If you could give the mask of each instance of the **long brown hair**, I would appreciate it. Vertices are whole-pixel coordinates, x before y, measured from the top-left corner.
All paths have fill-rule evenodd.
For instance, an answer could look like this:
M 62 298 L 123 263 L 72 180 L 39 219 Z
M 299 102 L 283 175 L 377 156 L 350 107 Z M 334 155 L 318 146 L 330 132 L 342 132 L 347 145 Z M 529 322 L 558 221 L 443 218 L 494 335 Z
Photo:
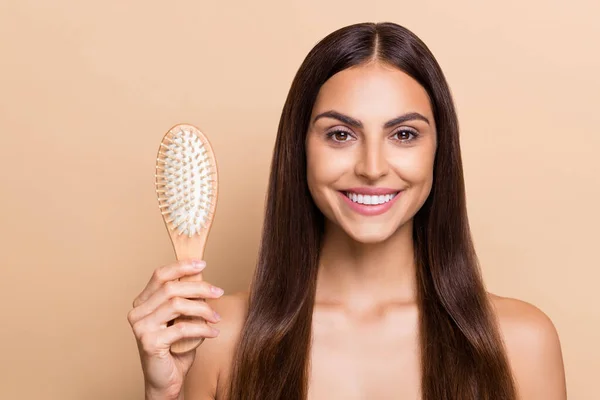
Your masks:
M 361 23 L 342 28 L 326 36 L 310 51 L 295 76 L 281 115 L 273 156 L 266 203 L 266 211 L 256 270 L 250 290 L 248 313 L 234 358 L 228 395 L 229 400 L 306 400 L 308 388 L 311 331 L 319 255 L 325 219 L 314 203 L 307 186 L 305 140 L 313 104 L 322 84 L 337 72 L 375 59 L 397 67 L 419 82 L 429 95 L 437 130 L 438 144 L 434 161 L 433 184 L 429 197 L 414 218 L 414 238 L 420 317 L 419 330 L 421 354 L 422 398 L 426 400 L 447 400 L 516 399 L 515 387 L 499 331 L 481 277 L 468 223 L 457 117 L 449 88 L 439 65 L 426 45 L 410 31 L 394 23 Z

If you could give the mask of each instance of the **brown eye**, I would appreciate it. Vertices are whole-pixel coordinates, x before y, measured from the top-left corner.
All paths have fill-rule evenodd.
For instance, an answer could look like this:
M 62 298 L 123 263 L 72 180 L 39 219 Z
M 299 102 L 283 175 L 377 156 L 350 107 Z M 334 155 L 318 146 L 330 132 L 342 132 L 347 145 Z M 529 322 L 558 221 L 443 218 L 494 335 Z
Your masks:
M 406 131 L 403 131 L 399 132 L 399 138 L 402 139 L 409 139 L 411 134 L 411 133 Z
M 349 141 L 350 134 L 348 132 L 340 130 L 336 130 L 338 131 L 333 131 L 328 133 L 327 136 L 330 140 L 332 137 L 335 142 L 344 142 Z
M 336 140 L 340 141 L 344 141 L 347 139 L 348 135 L 346 132 L 340 131 L 341 132 L 336 132 L 334 135 Z
M 417 132 L 411 130 L 403 129 L 404 130 L 400 130 L 395 133 L 394 132 L 394 136 L 398 137 L 399 140 L 403 142 L 409 142 L 413 140 L 418 136 Z

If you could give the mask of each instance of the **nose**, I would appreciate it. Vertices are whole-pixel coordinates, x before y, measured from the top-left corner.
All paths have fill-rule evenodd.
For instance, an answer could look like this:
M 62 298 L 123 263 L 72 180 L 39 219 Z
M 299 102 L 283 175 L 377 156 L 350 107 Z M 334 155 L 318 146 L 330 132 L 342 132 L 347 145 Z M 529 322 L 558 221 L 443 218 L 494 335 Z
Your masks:
M 366 143 L 361 150 L 359 158 L 355 166 L 355 172 L 358 176 L 362 176 L 370 181 L 375 181 L 386 175 L 389 171 L 389 165 L 385 153 L 384 145 L 381 143 Z

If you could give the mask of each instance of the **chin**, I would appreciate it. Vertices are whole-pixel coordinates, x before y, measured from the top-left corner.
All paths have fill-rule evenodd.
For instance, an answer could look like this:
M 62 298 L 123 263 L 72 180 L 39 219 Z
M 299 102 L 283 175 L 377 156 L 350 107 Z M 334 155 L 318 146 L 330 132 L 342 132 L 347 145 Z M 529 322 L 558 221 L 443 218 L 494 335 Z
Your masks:
M 350 237 L 357 242 L 367 244 L 374 244 L 383 242 L 390 238 L 396 231 L 376 225 L 370 226 L 358 226 L 355 228 L 343 227 L 344 230 L 348 235 Z

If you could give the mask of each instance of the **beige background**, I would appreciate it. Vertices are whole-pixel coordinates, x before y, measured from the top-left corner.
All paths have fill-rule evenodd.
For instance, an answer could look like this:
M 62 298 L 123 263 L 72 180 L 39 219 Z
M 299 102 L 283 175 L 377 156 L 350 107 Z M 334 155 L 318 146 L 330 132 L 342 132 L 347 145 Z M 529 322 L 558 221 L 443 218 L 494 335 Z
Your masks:
M 403 24 L 422 38 L 436 55 L 450 83 L 458 106 L 472 230 L 490 291 L 538 304 L 554 321 L 562 340 L 570 399 L 600 399 L 600 313 L 598 309 L 599 178 L 600 71 L 600 7 L 596 1 L 504 1 L 492 6 L 473 1 L 286 1 L 252 2 L 134 1 L 0 0 L 0 129 L 3 147 L 0 162 L 2 226 L 1 276 L 0 397 L 4 399 L 142 399 L 142 376 L 134 339 L 125 317 L 133 300 L 155 268 L 175 258 L 158 210 L 153 184 L 155 154 L 162 135 L 176 122 L 196 123 L 210 137 L 219 161 L 221 185 L 217 214 L 205 256 L 208 263 L 206 279 L 232 292 L 247 288 L 254 265 L 262 218 L 268 171 L 279 115 L 293 76 L 309 49 L 328 33 L 349 23 L 387 20 Z

